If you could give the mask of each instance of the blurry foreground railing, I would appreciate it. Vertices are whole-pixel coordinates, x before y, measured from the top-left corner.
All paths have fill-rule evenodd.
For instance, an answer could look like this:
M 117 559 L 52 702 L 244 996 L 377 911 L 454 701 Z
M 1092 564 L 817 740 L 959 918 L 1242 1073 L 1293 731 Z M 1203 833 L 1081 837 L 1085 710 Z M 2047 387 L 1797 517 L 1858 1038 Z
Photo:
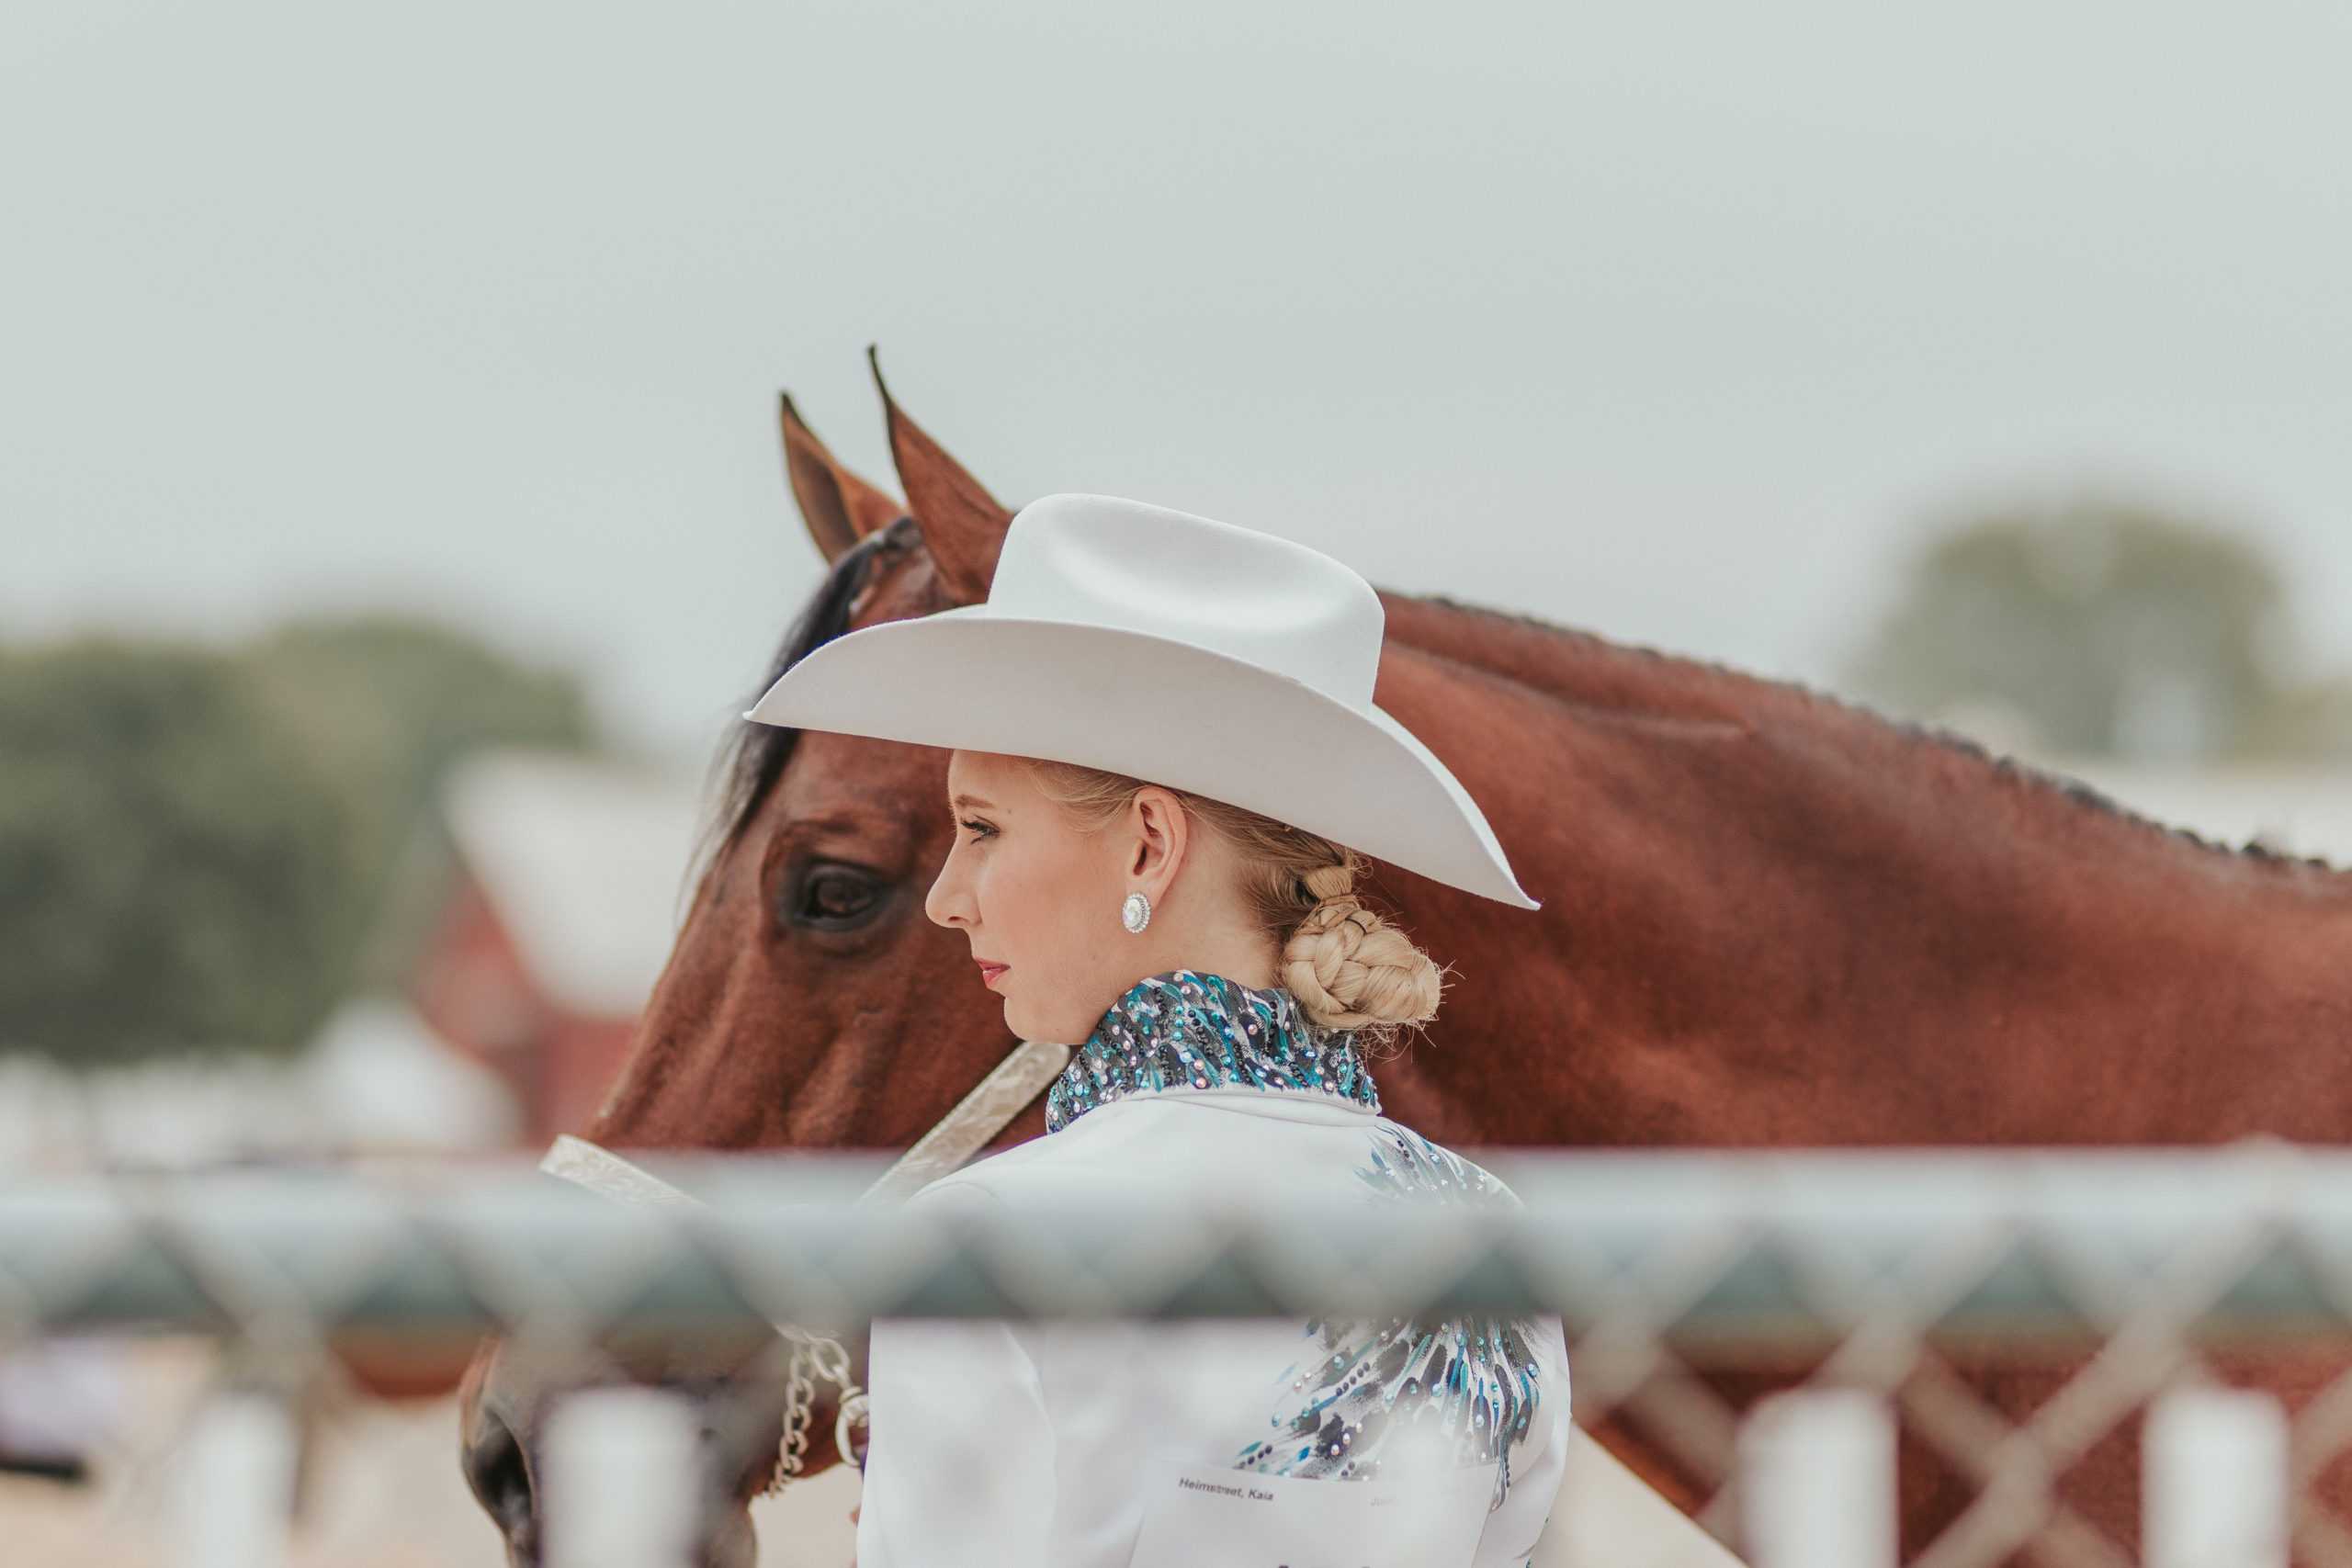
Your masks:
M 707 1206 L 633 1210 L 523 1172 L 419 1188 L 290 1174 L 24 1187 L 0 1197 L 0 1338 L 192 1326 L 232 1344 L 243 1374 L 201 1428 L 194 1450 L 213 1526 L 189 1535 L 190 1562 L 253 1562 L 287 1484 L 272 1397 L 352 1335 L 458 1338 L 498 1330 L 580 1360 L 596 1382 L 620 1376 L 613 1337 L 789 1323 L 852 1333 L 875 1315 L 1103 1318 L 1560 1313 L 1567 1325 L 1578 1424 L 1619 1411 L 1709 1492 L 1699 1517 L 1763 1568 L 1884 1568 L 1894 1562 L 1896 1426 L 1976 1484 L 1977 1496 L 1909 1561 L 1939 1568 L 2021 1561 L 2102 1566 L 2136 1559 L 2057 1496 L 2056 1477 L 2143 1416 L 2142 1560 L 2166 1568 L 2298 1562 L 2352 1564 L 2352 1535 L 2313 1486 L 2352 1439 L 2352 1155 L 2253 1144 L 2220 1151 L 2076 1154 L 1484 1156 L 1525 1201 L 1516 1212 L 1404 1202 L 1329 1209 L 1238 1181 L 1232 1194 L 1171 1193 L 1148 1213 L 1084 1203 L 946 1224 L 853 1197 L 870 1167 L 805 1161 L 672 1159 L 652 1165 Z M 645 1531 L 668 1530 L 646 1475 L 686 1466 L 691 1424 L 644 1390 L 584 1393 L 550 1440 L 549 1504 L 602 1521 L 570 1537 L 616 1551 L 628 1528 L 606 1514 L 624 1492 Z M 2293 1409 L 2269 1393 L 2226 1388 L 2209 1360 L 2222 1351 L 2287 1348 L 2331 1371 Z M 2030 1412 L 2006 1411 L 1976 1390 L 1963 1365 L 2062 1366 L 2091 1359 Z M 1723 1376 L 1775 1368 L 1799 1385 L 1742 1410 Z

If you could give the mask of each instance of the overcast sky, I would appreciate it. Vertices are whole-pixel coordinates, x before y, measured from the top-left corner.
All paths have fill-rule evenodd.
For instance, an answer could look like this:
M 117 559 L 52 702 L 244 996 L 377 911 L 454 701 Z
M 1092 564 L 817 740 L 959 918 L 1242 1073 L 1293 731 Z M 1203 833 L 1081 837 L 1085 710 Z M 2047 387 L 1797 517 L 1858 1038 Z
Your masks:
M 862 346 L 876 340 L 899 398 L 1010 504 L 1057 489 L 1121 492 L 1296 536 L 1394 587 L 1444 591 L 1642 643 L 1827 683 L 1926 527 L 1958 498 L 2092 482 L 2130 484 L 2244 522 L 2291 569 L 2321 654 L 2352 662 L 2352 10 L 2336 0 L 2217 6 L 2032 3 L 1367 6 L 1328 0 L 958 5 L 161 5 L 14 0 L 0 11 L 0 637 L 97 623 L 235 635 L 294 608 L 387 604 L 421 606 L 587 669 L 610 724 L 697 767 L 819 570 L 784 487 L 773 412 L 779 387 L 869 476 L 889 477 Z

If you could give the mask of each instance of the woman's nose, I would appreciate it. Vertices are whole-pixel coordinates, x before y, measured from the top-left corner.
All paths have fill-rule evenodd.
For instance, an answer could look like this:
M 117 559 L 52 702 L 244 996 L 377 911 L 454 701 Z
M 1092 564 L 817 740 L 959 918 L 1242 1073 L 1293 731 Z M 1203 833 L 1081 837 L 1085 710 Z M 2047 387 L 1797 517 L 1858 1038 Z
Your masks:
M 949 928 L 972 922 L 965 910 L 966 902 L 951 885 L 951 872 L 944 868 L 928 891 L 924 902 L 925 914 L 933 923 Z

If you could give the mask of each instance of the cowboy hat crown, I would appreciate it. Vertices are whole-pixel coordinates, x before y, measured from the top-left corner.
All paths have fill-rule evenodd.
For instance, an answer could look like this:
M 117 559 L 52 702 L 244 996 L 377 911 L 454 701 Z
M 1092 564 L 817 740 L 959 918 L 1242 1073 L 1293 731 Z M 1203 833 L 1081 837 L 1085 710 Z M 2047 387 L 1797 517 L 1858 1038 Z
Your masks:
M 752 721 L 950 748 L 1042 758 L 1103 769 L 1240 806 L 1440 882 L 1524 908 L 1540 908 L 1520 886 L 1483 813 L 1443 763 L 1373 699 L 1385 622 L 1378 593 L 1351 568 L 1311 547 L 1265 533 L 1120 497 L 1063 492 L 1031 502 L 1010 521 L 986 603 L 861 628 L 818 648 L 785 672 L 743 716 Z

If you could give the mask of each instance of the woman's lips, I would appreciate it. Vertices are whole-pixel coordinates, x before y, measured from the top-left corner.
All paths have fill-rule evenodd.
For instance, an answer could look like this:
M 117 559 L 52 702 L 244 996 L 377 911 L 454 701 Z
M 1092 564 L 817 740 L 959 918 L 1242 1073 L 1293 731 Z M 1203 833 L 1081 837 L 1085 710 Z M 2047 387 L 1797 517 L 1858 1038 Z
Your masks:
M 980 966 L 980 976 L 984 985 L 993 987 L 995 981 L 1010 965 L 983 964 Z

